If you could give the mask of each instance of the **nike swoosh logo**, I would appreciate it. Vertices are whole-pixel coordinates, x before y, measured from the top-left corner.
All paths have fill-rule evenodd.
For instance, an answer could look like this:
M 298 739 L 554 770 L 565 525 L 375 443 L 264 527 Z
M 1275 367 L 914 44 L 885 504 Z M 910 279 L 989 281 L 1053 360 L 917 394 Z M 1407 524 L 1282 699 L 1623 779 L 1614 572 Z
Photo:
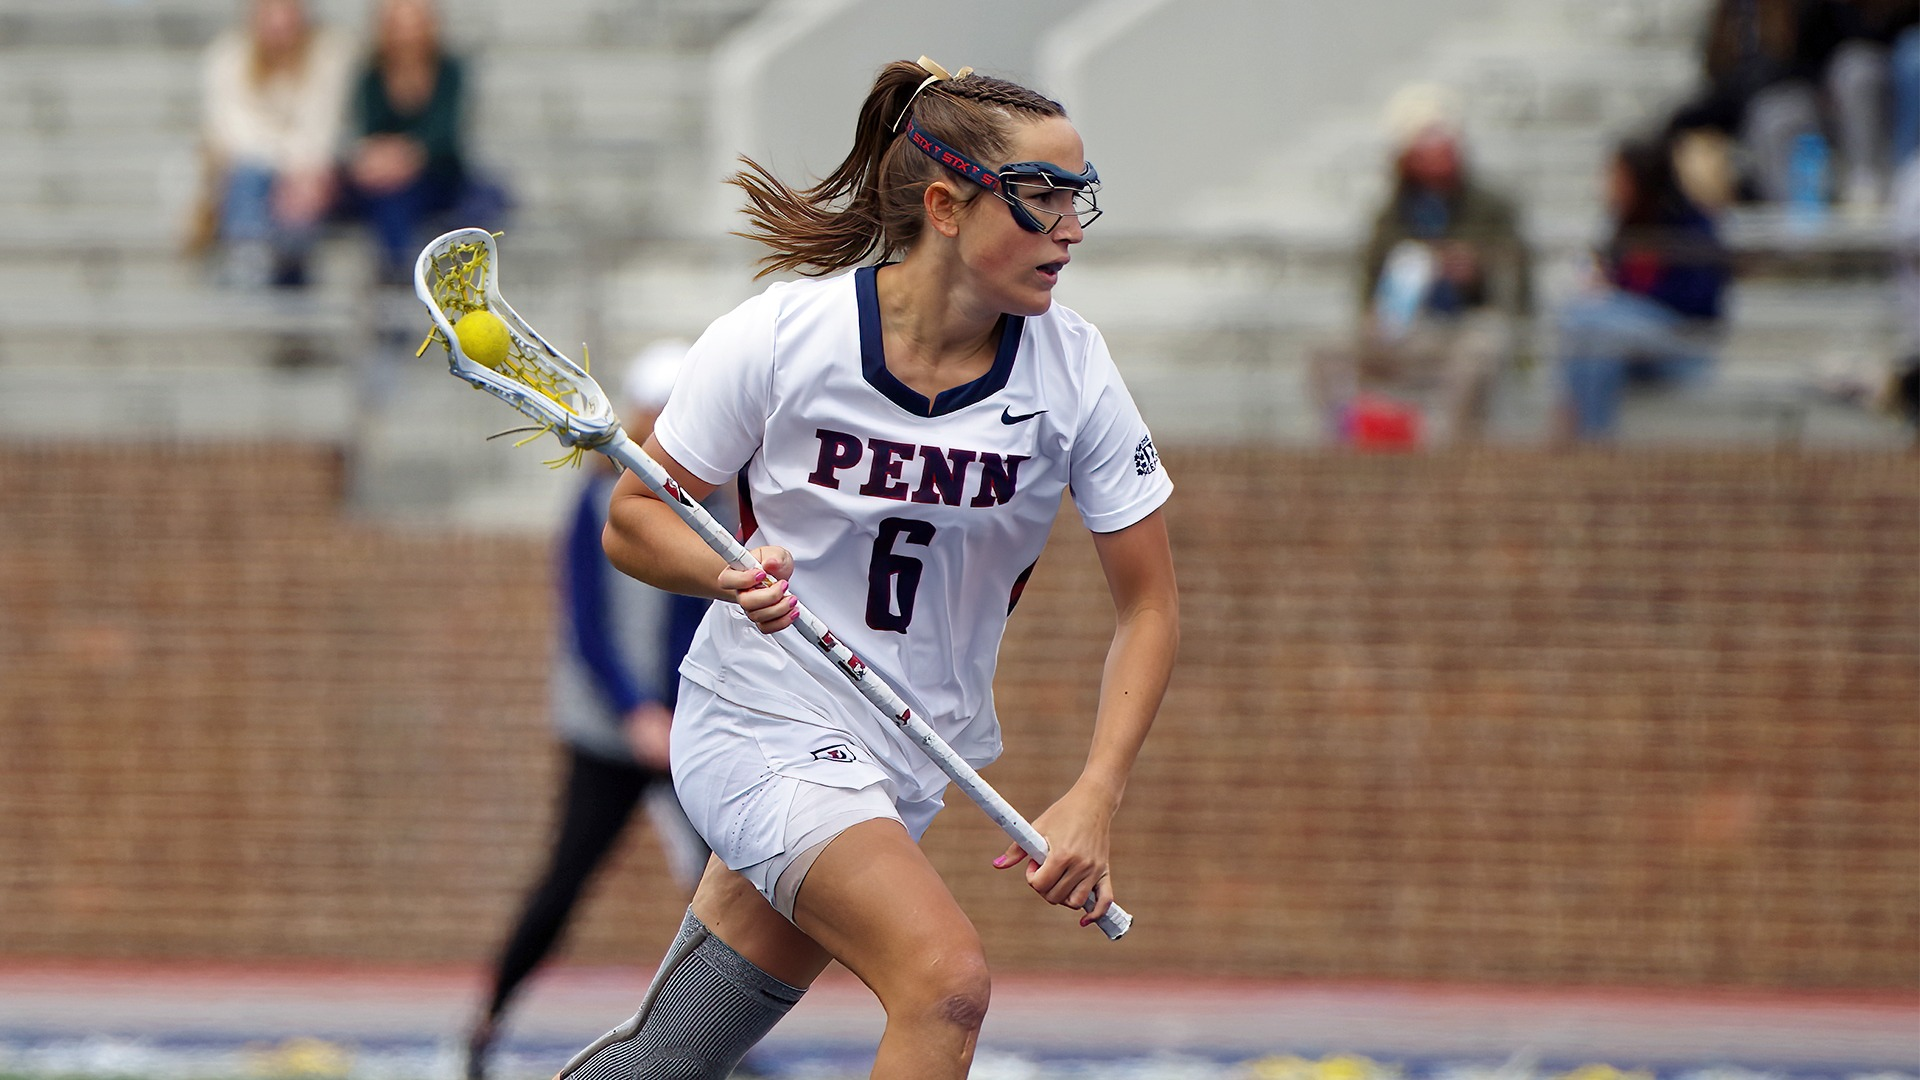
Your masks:
M 1049 410 L 1040 410 L 1030 413 L 1017 415 L 1012 413 L 1010 407 L 1004 409 L 1001 418 L 1001 422 L 1006 425 L 1014 425 L 1024 422 L 1044 413 Z

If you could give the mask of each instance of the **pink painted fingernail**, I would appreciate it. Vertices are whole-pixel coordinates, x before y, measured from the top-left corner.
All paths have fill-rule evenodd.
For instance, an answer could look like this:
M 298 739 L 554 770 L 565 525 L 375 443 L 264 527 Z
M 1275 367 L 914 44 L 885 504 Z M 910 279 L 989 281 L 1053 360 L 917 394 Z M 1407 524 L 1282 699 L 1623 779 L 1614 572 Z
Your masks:
M 783 594 L 787 592 L 789 588 L 789 582 L 783 580 L 778 583 L 778 588 Z
M 768 576 L 764 570 L 756 571 L 753 581 L 756 587 L 764 586 L 768 580 Z

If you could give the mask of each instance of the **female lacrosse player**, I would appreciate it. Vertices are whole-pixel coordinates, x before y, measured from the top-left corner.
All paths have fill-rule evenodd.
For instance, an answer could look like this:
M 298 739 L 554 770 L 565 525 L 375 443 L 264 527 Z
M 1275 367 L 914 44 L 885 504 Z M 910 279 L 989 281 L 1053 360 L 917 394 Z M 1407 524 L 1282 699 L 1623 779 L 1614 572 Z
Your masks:
M 1161 507 L 1172 487 L 1098 331 L 1050 297 L 1096 209 L 1097 177 L 1060 105 L 1018 85 L 964 71 L 952 77 L 926 60 L 885 67 L 862 107 L 852 153 L 824 182 L 796 191 L 750 161 L 737 177 L 769 269 L 835 277 L 774 285 L 715 322 L 699 341 L 645 450 L 696 497 L 741 472 L 742 531 L 764 571 L 730 569 L 631 475 L 617 486 L 605 543 L 614 564 L 656 586 L 716 598 L 688 654 L 670 746 L 681 802 L 716 854 L 638 1015 L 578 1056 L 563 1075 L 579 1080 L 723 1077 L 835 958 L 875 990 L 888 1015 L 872 1076 L 923 1079 L 965 1076 L 988 1001 L 988 977 L 978 934 L 916 843 L 939 808 L 948 778 L 809 644 L 788 633 L 798 595 L 972 765 L 990 763 L 1001 749 L 991 685 L 1004 625 L 1067 490 L 1094 538 L 1119 618 L 1102 685 L 1091 750 L 1078 781 L 1034 823 L 1051 848 L 1043 863 L 1013 845 L 994 864 L 1023 867 L 1034 891 L 1069 909 L 1096 900 L 1083 926 L 1113 903 L 1109 827 L 1168 680 L 1177 642 L 1177 593 Z

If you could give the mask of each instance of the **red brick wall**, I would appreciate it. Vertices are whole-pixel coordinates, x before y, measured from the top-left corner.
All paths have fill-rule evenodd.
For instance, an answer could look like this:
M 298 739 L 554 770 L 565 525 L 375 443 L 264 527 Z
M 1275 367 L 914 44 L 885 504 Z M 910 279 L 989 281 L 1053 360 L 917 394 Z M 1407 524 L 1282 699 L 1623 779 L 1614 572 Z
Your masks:
M 1172 449 L 1166 457 L 1180 486 L 1172 514 L 1186 629 L 1182 664 L 1119 821 L 1118 883 L 1140 925 L 1112 946 L 986 867 L 1003 841 L 965 804 L 942 815 L 927 843 L 1002 966 L 1314 976 L 1850 987 L 1914 986 L 1920 962 L 1920 459 L 1896 456 L 1711 454 L 1344 456 Z M 341 517 L 335 456 L 297 446 L 0 449 L 0 955 L 469 961 L 490 953 L 542 851 L 557 765 L 544 718 L 552 559 L 544 541 L 379 530 Z M 1010 752 L 988 777 L 1031 814 L 1070 782 L 1082 759 L 1111 614 L 1089 544 L 1069 512 L 1022 603 L 1004 649 L 999 690 Z M 644 832 L 629 839 L 586 907 L 569 948 L 594 961 L 651 964 L 681 907 Z

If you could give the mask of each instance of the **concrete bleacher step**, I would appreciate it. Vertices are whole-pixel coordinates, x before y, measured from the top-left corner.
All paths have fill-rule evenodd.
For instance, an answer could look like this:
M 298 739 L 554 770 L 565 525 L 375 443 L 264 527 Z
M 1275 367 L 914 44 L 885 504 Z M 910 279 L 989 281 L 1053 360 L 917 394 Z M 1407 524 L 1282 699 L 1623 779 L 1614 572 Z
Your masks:
M 213 285 L 216 269 L 182 256 L 174 245 L 158 243 L 149 248 L 121 249 L 110 244 L 25 250 L 0 248 L 0 362 L 23 367 L 76 366 L 102 371 L 124 366 L 146 369 L 250 367 L 297 361 L 326 364 L 354 363 L 382 333 L 416 342 L 430 322 L 409 288 L 371 289 L 373 253 L 363 236 L 345 234 L 323 242 L 311 267 L 316 284 L 302 290 L 237 290 Z M 564 321 L 572 334 L 581 323 L 593 267 L 564 228 L 530 229 L 517 241 L 506 278 L 511 301 Z
M 511 134 L 514 141 L 529 139 L 537 143 L 559 139 L 617 144 L 687 134 L 696 117 L 688 108 L 703 91 L 704 65 L 700 58 L 674 52 L 655 52 L 624 48 L 575 48 L 508 46 L 497 43 L 477 58 L 475 117 L 482 146 L 492 130 Z
M 39 295 L 88 295 L 99 300 L 148 291 L 177 292 L 199 289 L 203 284 L 204 273 L 197 263 L 166 252 L 147 257 L 110 250 L 88 250 L 63 247 L 34 258 L 15 257 L 10 253 L 0 253 L 0 295 L 17 297 Z
M 441 357 L 431 354 L 420 361 L 391 354 L 363 375 L 362 402 L 351 437 L 350 497 L 355 513 L 392 522 L 429 524 L 449 521 L 486 528 L 546 533 L 556 530 L 574 491 L 571 471 L 559 474 L 547 464 L 565 452 L 549 435 L 515 447 L 531 430 L 508 436 L 499 433 L 526 428 L 529 422 L 497 399 L 450 376 Z
M 185 49 L 204 42 L 233 18 L 233 6 L 213 0 L 169 0 L 164 4 L 137 0 L 11 0 L 0 12 L 0 48 L 19 51 L 81 47 L 117 46 L 132 49 Z
M 1837 327 L 1853 331 L 1861 340 L 1884 340 L 1891 347 L 1896 331 L 1896 310 L 1891 283 L 1874 281 L 1845 282 L 1770 281 L 1750 279 L 1738 282 L 1729 291 L 1730 316 L 1734 330 L 1777 338 L 1803 330 L 1828 337 Z M 1788 348 L 1800 344 L 1788 339 Z
M 82 334 L 165 334 L 243 330 L 251 332 L 327 333 L 349 324 L 361 303 L 359 291 L 344 288 L 292 290 L 213 290 L 189 278 L 179 282 L 108 290 L 80 282 L 70 291 L 60 289 L 58 282 L 36 281 L 15 290 L 0 335 L 72 332 Z M 17 269 L 0 273 L 0 284 L 20 275 Z
M 1582 34 L 1574 24 L 1563 24 L 1555 30 L 1454 35 L 1439 42 L 1424 64 L 1431 76 L 1460 88 L 1469 118 L 1519 125 L 1608 123 L 1637 116 L 1689 87 L 1698 74 L 1690 43 L 1639 42 Z
M 123 205 L 110 207 L 62 208 L 44 207 L 37 204 L 0 204 L 0 216 L 7 220 L 8 228 L 0 231 L 0 259 L 38 259 L 69 254 L 146 256 L 180 251 L 187 227 L 184 219 L 161 212 L 149 205 Z
M 73 145 L 73 140 L 19 140 L 0 163 L 0 206 L 17 207 L 27 213 L 137 206 L 175 221 L 183 221 L 199 183 L 200 165 L 191 146 L 178 143 L 139 145 L 118 149 L 89 144 Z
M 27 367 L 0 362 L 0 439 L 25 442 L 58 440 L 163 442 L 183 437 L 244 440 L 272 439 L 341 442 L 354 423 L 356 391 L 347 369 L 274 370 L 237 368 L 149 370 L 136 367 L 115 367 L 107 379 L 97 367 Z
M 515 450 L 511 440 L 488 437 L 525 424 L 511 409 L 451 377 L 437 354 L 414 360 L 410 348 L 390 348 L 349 362 L 286 370 L 271 367 L 153 368 L 115 364 L 108 379 L 93 367 L 23 366 L 0 362 L 0 440 L 165 442 L 177 439 L 312 441 L 340 446 L 347 455 L 351 512 L 398 523 L 460 522 L 493 529 L 549 531 L 564 511 L 572 486 L 544 464 L 561 452 L 549 437 Z
M 1900 450 L 1913 444 L 1913 431 L 1894 417 L 1864 402 L 1827 394 L 1795 368 L 1768 374 L 1749 370 L 1721 371 L 1700 388 L 1631 394 L 1622 412 L 1620 438 L 1622 445 L 1699 446 L 1763 446 Z
M 449 37 L 461 41 L 502 40 L 533 44 L 576 45 L 584 43 L 708 47 L 728 29 L 765 6 L 769 0 L 548 0 L 532 5 L 519 0 L 442 0 L 440 6 Z M 111 45 L 132 48 L 189 48 L 203 43 L 234 21 L 236 6 L 233 0 L 11 0 L 0 12 L 0 48 L 40 48 Z M 369 8 L 362 0 L 310 0 L 309 6 L 319 20 L 359 33 L 364 28 Z
M 147 53 L 123 49 L 0 49 L 0 130 L 8 139 L 82 137 L 106 148 L 128 139 L 147 139 L 195 130 L 200 110 L 197 54 L 192 52 Z
M 530 4 L 515 0 L 447 0 L 451 33 L 489 41 L 529 45 L 576 47 L 584 45 L 606 45 L 704 50 L 714 44 L 725 32 L 764 8 L 770 0 L 567 0 Z

